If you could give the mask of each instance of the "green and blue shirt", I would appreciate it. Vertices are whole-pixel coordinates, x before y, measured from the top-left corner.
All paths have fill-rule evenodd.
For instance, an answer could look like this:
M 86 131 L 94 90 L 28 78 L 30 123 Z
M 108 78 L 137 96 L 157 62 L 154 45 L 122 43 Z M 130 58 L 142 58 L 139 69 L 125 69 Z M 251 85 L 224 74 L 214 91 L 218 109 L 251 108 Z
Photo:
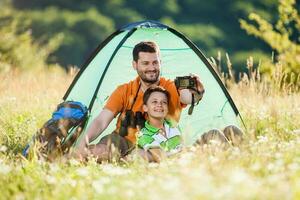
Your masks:
M 148 121 L 145 122 L 145 126 L 140 132 L 138 138 L 138 146 L 146 150 L 152 148 L 160 148 L 166 151 L 167 152 L 171 152 L 178 151 L 180 150 L 182 146 L 181 139 L 181 132 L 178 126 L 172 126 L 170 122 L 166 120 L 165 119 L 164 124 L 165 135 L 162 134 L 162 130 L 151 125 L 150 125 Z

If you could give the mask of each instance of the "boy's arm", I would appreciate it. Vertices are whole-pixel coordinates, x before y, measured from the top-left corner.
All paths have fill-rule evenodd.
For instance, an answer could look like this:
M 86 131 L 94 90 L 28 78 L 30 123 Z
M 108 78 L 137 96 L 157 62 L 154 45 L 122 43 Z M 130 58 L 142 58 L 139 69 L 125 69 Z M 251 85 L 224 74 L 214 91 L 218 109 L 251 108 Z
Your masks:
M 167 157 L 165 151 L 160 148 L 151 148 L 146 152 L 149 152 L 151 157 L 152 157 L 152 160 L 150 161 L 155 162 L 159 163 L 160 162 Z
M 138 154 L 145 160 L 149 162 L 155 162 L 159 163 L 161 161 L 165 158 L 167 157 L 165 151 L 160 148 L 151 148 L 147 150 L 146 150 L 139 148 L 138 150 Z
M 155 141 L 155 139 L 149 135 L 145 134 L 142 134 L 142 135 L 138 137 L 138 142 L 137 140 L 138 146 L 142 149 L 140 149 L 139 153 L 143 158 L 149 162 L 159 162 L 166 157 L 165 151 L 161 149 L 159 142 Z

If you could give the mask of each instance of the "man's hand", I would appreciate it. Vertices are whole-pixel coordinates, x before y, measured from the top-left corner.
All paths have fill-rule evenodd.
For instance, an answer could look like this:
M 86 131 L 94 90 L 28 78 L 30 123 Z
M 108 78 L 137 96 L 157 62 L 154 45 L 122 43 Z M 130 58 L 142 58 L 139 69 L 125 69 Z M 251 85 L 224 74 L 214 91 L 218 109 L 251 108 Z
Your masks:
M 191 77 L 196 79 L 196 86 L 195 90 L 190 90 L 190 92 L 194 94 L 195 102 L 199 102 L 202 98 L 205 91 L 204 87 L 201 81 L 199 76 L 196 74 L 190 73 L 190 75 Z
M 85 136 L 81 140 L 78 146 L 77 151 L 78 153 L 84 155 L 82 156 L 86 156 L 88 153 L 88 147 L 89 143 L 95 139 L 105 130 L 112 120 L 113 120 L 114 116 L 113 112 L 107 109 L 103 109 L 98 116 L 94 119 L 89 127 Z
M 191 77 L 195 78 L 196 82 L 196 88 L 194 89 L 183 89 L 179 90 L 180 95 L 180 99 L 181 103 L 186 104 L 192 104 L 192 95 L 190 94 L 194 94 L 194 100 L 195 102 L 199 102 L 202 98 L 204 93 L 205 92 L 204 87 L 198 75 L 194 74 L 190 74 Z
M 80 141 L 79 145 L 77 147 L 76 152 L 77 154 L 82 156 L 85 157 L 89 154 L 88 146 L 89 144 L 88 137 L 86 134 Z

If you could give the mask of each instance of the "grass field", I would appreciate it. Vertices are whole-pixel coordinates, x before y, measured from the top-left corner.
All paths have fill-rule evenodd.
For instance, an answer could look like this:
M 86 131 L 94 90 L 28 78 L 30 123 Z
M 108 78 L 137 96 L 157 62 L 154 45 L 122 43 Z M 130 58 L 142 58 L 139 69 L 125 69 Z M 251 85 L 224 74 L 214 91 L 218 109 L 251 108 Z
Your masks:
M 148 164 L 138 159 L 130 163 L 124 163 L 98 164 L 92 160 L 87 163 L 80 163 L 75 160 L 51 163 L 39 161 L 35 159 L 28 161 L 20 156 L 20 152 L 36 130 L 48 119 L 71 82 L 74 76 L 57 70 L 53 70 L 48 72 L 28 73 L 13 72 L 0 75 L 0 199 L 163 199 L 300 199 L 300 93 L 286 89 L 280 90 L 274 86 L 268 87 L 264 84 L 255 82 L 232 85 L 229 90 L 243 117 L 247 127 L 244 144 L 239 148 L 230 148 L 226 150 L 221 150 L 217 148 L 189 149 L 178 156 L 158 164 Z

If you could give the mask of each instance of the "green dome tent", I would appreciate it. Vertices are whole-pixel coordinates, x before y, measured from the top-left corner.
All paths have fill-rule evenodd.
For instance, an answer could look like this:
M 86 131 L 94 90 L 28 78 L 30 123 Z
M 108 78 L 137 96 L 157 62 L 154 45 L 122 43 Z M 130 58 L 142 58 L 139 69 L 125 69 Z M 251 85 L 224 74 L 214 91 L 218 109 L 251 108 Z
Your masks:
M 201 102 L 195 107 L 192 115 L 187 114 L 188 108 L 184 109 L 181 116 L 180 125 L 183 130 L 183 138 L 186 144 L 190 144 L 196 140 L 202 133 L 213 128 L 222 128 L 228 125 L 235 125 L 239 126 L 240 118 L 239 113 L 232 99 L 217 74 L 202 53 L 192 42 L 179 32 L 163 24 L 153 21 L 144 21 L 130 24 L 118 30 L 101 43 L 86 62 L 77 75 L 64 96 L 64 100 L 70 100 L 79 101 L 88 106 L 90 111 L 90 115 L 86 127 L 88 127 L 91 122 L 100 112 L 109 96 L 114 90 L 119 85 L 134 79 L 137 75 L 136 71 L 132 69 L 132 50 L 135 45 L 141 41 L 148 40 L 154 41 L 160 46 L 162 64 L 161 71 L 161 76 L 174 80 L 176 76 L 183 76 L 192 73 L 198 74 L 204 85 L 206 92 Z M 115 129 L 116 119 L 115 119 L 101 136 L 111 133 Z

